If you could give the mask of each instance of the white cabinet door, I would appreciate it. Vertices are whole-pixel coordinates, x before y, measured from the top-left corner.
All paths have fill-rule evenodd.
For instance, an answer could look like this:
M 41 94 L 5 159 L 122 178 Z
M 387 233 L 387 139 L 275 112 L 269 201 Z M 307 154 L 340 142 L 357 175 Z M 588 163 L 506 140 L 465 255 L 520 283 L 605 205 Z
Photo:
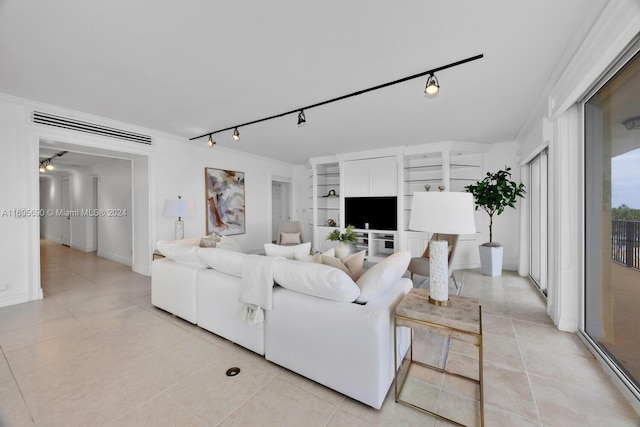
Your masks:
M 345 197 L 366 197 L 370 195 L 370 164 L 369 160 L 358 160 L 356 161 L 349 161 L 345 162 L 344 173 L 344 190 L 343 192 Z
M 380 158 L 350 161 L 345 162 L 344 171 L 344 178 L 345 188 L 343 193 L 345 197 L 397 196 L 398 191 L 397 186 L 397 162 L 395 157 Z
M 370 159 L 370 196 L 395 196 L 398 194 L 397 177 L 397 162 L 395 157 L 388 157 L 384 158 Z

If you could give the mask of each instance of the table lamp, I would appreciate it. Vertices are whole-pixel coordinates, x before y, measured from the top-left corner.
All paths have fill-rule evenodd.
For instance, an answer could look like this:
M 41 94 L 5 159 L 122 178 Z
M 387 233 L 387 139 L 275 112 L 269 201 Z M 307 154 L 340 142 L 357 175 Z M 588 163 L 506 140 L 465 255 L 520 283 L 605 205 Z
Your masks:
M 182 196 L 178 196 L 178 200 L 166 199 L 164 209 L 164 215 L 170 217 L 178 217 L 175 223 L 175 240 L 179 240 L 184 238 L 184 222 L 182 221 L 182 217 L 192 217 L 195 213 L 195 202 L 190 199 L 182 199 Z
M 409 229 L 419 231 L 448 234 L 471 234 L 476 232 L 475 226 L 473 198 L 472 194 L 464 192 L 414 192 L 413 196 L 409 224 Z M 430 293 L 429 302 L 441 306 L 447 306 L 449 301 L 448 290 L 449 273 L 448 268 L 448 242 L 443 240 L 431 240 L 429 244 L 430 272 Z

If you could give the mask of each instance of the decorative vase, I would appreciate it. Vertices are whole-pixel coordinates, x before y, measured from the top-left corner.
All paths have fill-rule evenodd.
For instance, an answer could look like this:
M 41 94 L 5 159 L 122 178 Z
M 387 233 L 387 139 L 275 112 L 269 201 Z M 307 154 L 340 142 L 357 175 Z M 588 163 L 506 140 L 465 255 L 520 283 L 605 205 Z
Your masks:
M 335 248 L 335 254 L 336 258 L 344 258 L 348 256 L 350 252 L 350 247 L 341 243 L 339 243 Z

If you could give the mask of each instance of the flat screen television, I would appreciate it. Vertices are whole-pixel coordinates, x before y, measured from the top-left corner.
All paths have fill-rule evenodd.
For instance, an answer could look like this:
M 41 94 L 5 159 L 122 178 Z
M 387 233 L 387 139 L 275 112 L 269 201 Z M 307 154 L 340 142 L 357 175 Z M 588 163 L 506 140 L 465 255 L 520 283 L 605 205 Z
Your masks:
M 346 225 L 352 225 L 357 229 L 365 229 L 365 223 L 369 224 L 369 229 L 380 230 L 397 230 L 397 197 L 345 197 L 345 215 Z

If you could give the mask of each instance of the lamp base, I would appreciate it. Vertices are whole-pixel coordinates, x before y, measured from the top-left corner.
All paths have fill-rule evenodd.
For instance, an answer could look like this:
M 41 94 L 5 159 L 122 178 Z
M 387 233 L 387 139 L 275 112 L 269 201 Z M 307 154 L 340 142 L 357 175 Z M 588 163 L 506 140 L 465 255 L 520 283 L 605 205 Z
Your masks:
M 179 240 L 184 239 L 184 222 L 181 220 L 176 220 L 175 225 L 175 240 Z
M 448 287 L 448 242 L 443 240 L 430 240 L 430 293 L 429 302 L 439 306 L 447 306 L 449 298 Z
M 449 305 L 449 299 L 445 300 L 436 300 L 432 298 L 429 296 L 428 300 L 429 302 L 430 303 L 437 306 L 443 306 L 445 307 Z

